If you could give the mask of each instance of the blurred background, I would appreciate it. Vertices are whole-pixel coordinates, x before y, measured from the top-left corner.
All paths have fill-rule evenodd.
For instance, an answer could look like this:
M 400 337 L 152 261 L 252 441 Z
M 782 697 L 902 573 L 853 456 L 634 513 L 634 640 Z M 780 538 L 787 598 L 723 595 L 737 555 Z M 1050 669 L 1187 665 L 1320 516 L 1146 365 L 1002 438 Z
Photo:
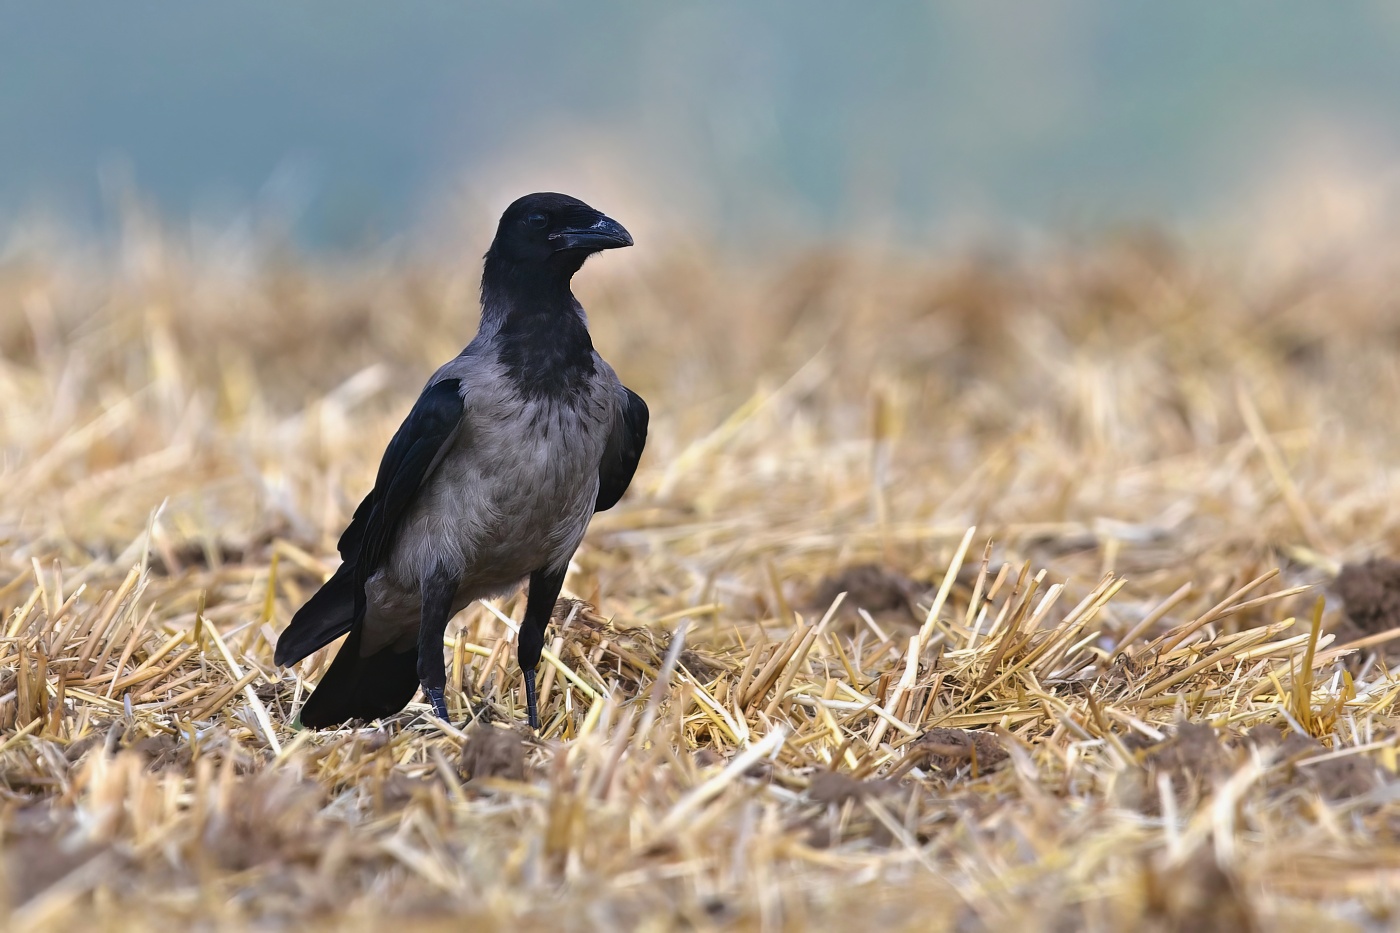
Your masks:
M 2 2 L 0 12 L 0 229 L 48 225 L 91 234 L 108 231 L 133 192 L 197 238 L 281 235 L 309 251 L 335 251 L 387 244 L 423 251 L 471 239 L 516 193 L 559 188 L 599 202 L 635 227 L 641 249 L 678 230 L 743 248 L 873 236 L 894 244 L 1044 229 L 1090 231 L 1146 221 L 1179 229 L 1237 232 L 1305 214 L 1313 233 L 1338 234 L 1381 222 L 1392 201 L 1400 150 L 1400 7 L 1388 2 L 1224 4 L 1201 0 L 1156 4 L 1095 1 L 846 4 L 798 2 L 415 3 L 409 8 L 360 0 L 248 1 L 236 4 Z
M 0 469 L 29 476 L 0 515 L 0 541 L 134 540 L 165 496 L 168 522 L 248 540 L 290 532 L 307 547 L 329 546 L 373 473 L 378 453 L 429 373 L 467 342 L 475 320 L 480 257 L 504 205 L 528 190 L 566 190 L 606 210 L 633 231 L 638 247 L 597 259 L 576 282 L 599 348 L 658 413 L 635 499 L 775 527 L 783 495 L 805 504 L 818 487 L 853 530 L 887 518 L 1004 529 L 1029 523 L 1135 521 L 1225 542 L 1246 497 L 1223 479 L 1192 506 L 1175 473 L 1187 455 L 1214 470 L 1225 448 L 1279 430 L 1300 483 L 1338 513 L 1327 519 L 1280 511 L 1265 471 L 1244 548 L 1261 561 L 1302 526 L 1315 550 L 1400 536 L 1400 479 L 1373 467 L 1400 460 L 1391 400 L 1400 392 L 1400 6 L 1389 3 L 1158 4 L 1063 0 L 1034 3 L 500 3 L 247 0 L 238 4 L 0 2 Z M 1165 469 L 1152 496 L 1119 475 Z M 1349 499 L 1335 491 L 1347 469 L 1358 491 Z M 1143 557 L 1177 568 L 1179 553 Z

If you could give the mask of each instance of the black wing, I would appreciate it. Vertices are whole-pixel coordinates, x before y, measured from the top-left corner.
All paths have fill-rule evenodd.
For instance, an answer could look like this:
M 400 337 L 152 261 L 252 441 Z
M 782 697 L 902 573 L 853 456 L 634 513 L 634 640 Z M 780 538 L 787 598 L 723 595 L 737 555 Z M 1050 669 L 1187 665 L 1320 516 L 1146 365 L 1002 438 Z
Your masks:
M 374 489 L 363 499 L 337 545 L 344 562 L 334 575 L 300 608 L 279 638 L 274 660 L 280 665 L 291 664 L 351 630 L 364 611 L 364 583 L 386 556 L 402 519 L 438 457 L 459 428 L 463 412 L 459 379 L 447 379 L 427 387 L 389 444 L 382 459 Z
M 646 439 L 649 417 L 647 405 L 637 394 L 623 386 L 624 398 L 621 414 L 608 441 L 599 469 L 600 484 L 594 512 L 610 509 L 618 502 L 630 484 L 641 457 Z
M 426 388 L 384 452 L 373 491 L 357 509 L 338 546 L 343 556 L 353 553 L 359 578 L 362 582 L 378 567 L 388 552 L 400 523 L 441 453 L 460 427 L 463 411 L 459 379 L 445 379 Z

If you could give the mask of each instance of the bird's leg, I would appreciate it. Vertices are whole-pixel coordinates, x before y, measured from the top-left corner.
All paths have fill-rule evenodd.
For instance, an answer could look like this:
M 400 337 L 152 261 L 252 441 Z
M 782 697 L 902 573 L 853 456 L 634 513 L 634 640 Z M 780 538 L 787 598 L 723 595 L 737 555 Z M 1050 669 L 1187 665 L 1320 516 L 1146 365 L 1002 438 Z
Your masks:
M 539 727 L 538 714 L 537 683 L 537 675 L 535 667 L 523 671 L 524 676 L 527 701 L 527 714 L 531 730 L 538 731 Z
M 539 726 L 536 671 L 542 652 L 546 630 L 564 580 L 567 567 L 556 570 L 539 570 L 531 574 L 526 608 L 519 635 L 518 660 L 525 677 L 528 719 L 532 730 L 538 730 Z
M 448 721 L 449 714 L 445 699 L 445 693 L 444 688 L 436 687 L 424 687 L 425 693 L 433 708 L 434 715 L 444 721 Z
M 455 575 L 439 572 L 428 576 L 422 581 L 420 595 L 421 600 L 417 671 L 424 692 L 438 718 L 447 721 L 448 713 L 445 698 L 446 675 L 443 640 L 448 623 L 452 616 L 452 605 L 458 582 Z

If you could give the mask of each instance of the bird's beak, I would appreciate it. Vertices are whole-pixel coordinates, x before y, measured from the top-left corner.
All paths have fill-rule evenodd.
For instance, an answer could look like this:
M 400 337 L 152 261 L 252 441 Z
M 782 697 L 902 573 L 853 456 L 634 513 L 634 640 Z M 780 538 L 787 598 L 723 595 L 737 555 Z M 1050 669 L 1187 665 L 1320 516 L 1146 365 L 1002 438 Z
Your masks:
M 568 249 L 586 249 L 592 251 L 633 246 L 633 240 L 630 234 L 618 223 L 605 215 L 597 214 L 592 223 L 586 226 L 580 225 L 571 225 L 550 234 L 549 238 L 554 244 L 556 251 Z

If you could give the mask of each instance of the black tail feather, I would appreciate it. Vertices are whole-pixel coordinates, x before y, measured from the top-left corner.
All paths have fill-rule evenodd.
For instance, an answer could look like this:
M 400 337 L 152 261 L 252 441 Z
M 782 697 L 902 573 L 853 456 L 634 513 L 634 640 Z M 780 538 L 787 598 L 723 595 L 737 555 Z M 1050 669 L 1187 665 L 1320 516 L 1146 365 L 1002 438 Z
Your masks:
M 334 661 L 300 711 L 301 725 L 311 728 L 324 728 L 338 725 L 352 719 L 372 720 L 397 713 L 409 703 L 419 686 L 416 650 L 393 652 L 387 648 L 367 657 L 359 656 L 360 632 L 356 629 L 341 647 Z
M 276 665 L 285 666 L 296 663 L 351 630 L 355 615 L 355 594 L 353 574 L 348 563 L 342 565 L 330 579 L 296 612 L 288 626 L 279 636 L 274 658 Z

